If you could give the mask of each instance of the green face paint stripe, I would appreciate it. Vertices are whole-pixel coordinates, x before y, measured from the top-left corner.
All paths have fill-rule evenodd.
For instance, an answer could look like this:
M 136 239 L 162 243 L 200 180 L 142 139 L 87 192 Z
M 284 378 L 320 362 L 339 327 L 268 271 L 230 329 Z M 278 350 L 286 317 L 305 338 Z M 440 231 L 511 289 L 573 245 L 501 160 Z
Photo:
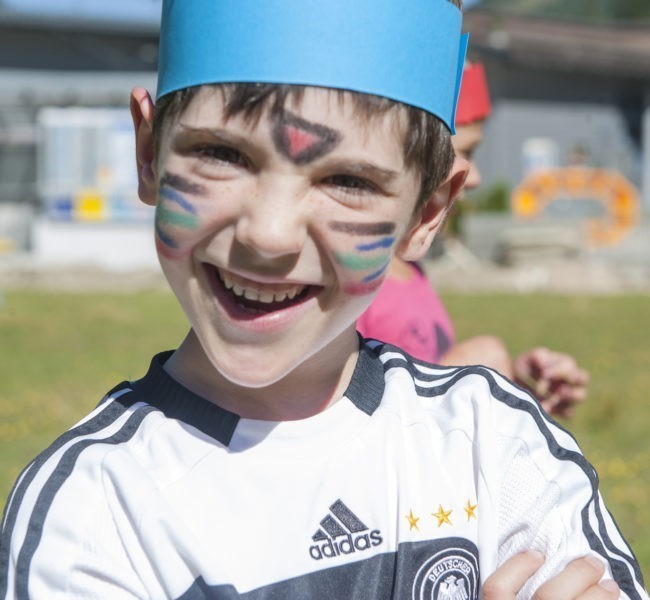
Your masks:
M 384 254 L 374 257 L 361 256 L 354 254 L 335 253 L 335 258 L 340 265 L 351 270 L 357 270 L 376 269 L 385 265 L 389 259 L 389 255 Z
M 176 226 L 190 229 L 194 229 L 198 227 L 198 219 L 196 215 L 188 214 L 183 214 L 172 211 L 162 205 L 158 205 L 156 213 L 156 219 L 159 224 L 166 225 Z

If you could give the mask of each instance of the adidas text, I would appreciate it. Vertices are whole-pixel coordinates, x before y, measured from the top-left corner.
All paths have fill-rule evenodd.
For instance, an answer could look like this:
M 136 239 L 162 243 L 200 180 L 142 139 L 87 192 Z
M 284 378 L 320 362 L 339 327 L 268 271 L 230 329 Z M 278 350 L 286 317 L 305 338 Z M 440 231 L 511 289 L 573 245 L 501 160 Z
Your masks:
M 320 544 L 310 546 L 309 551 L 311 557 L 315 560 L 320 560 L 323 558 L 332 558 L 338 556 L 351 554 L 357 551 L 363 551 L 379 545 L 384 541 L 379 530 L 373 530 L 368 533 L 362 534 L 354 537 L 350 534 L 344 535 L 340 541 L 329 539 Z

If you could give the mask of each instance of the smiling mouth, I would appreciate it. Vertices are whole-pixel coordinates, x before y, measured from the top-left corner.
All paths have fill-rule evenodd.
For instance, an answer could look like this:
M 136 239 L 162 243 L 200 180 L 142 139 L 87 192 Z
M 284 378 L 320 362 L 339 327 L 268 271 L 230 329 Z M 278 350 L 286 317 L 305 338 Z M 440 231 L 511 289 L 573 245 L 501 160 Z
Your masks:
M 316 294 L 320 287 L 300 284 L 263 284 L 245 279 L 207 264 L 207 269 L 212 272 L 212 281 L 219 286 L 226 296 L 237 308 L 242 309 L 254 315 L 265 314 L 286 309 L 302 303 Z

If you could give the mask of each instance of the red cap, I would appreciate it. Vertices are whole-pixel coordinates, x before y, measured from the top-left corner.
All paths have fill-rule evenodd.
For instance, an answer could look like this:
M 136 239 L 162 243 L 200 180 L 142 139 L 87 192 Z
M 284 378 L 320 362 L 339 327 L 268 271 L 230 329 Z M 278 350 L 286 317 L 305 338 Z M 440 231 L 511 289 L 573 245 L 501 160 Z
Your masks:
M 472 63 L 464 68 L 457 108 L 455 122 L 457 126 L 467 125 L 471 123 L 485 119 L 491 113 L 491 107 L 488 86 L 484 68 L 481 63 Z

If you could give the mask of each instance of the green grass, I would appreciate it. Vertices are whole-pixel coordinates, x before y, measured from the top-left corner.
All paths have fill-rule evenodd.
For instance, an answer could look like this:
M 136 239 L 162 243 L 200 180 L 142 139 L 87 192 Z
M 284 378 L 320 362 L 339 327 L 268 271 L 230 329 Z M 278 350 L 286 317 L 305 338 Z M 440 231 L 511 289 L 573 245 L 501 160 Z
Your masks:
M 157 351 L 176 347 L 186 331 L 185 320 L 173 297 L 168 292 L 154 292 L 112 295 L 21 292 L 5 293 L 4 304 L 0 309 L 0 495 L 2 504 L 21 468 L 37 453 L 97 404 L 105 392 L 124 379 L 136 379 L 145 373 L 151 356 Z
M 97 404 L 103 394 L 121 380 L 137 378 L 146 372 L 151 354 L 178 345 L 186 330 L 185 319 L 169 292 L 155 291 L 126 294 L 76 294 L 16 291 L 6 293 L 0 311 L 0 508 L 21 468 L 38 452 Z M 574 354 L 592 374 L 589 399 L 568 426 L 599 471 L 605 500 L 635 551 L 645 574 L 650 574 L 650 412 L 648 408 L 650 385 L 650 296 L 591 297 L 529 296 L 502 294 L 447 294 L 443 295 L 456 325 L 459 339 L 482 332 L 501 335 L 514 353 L 541 344 Z

